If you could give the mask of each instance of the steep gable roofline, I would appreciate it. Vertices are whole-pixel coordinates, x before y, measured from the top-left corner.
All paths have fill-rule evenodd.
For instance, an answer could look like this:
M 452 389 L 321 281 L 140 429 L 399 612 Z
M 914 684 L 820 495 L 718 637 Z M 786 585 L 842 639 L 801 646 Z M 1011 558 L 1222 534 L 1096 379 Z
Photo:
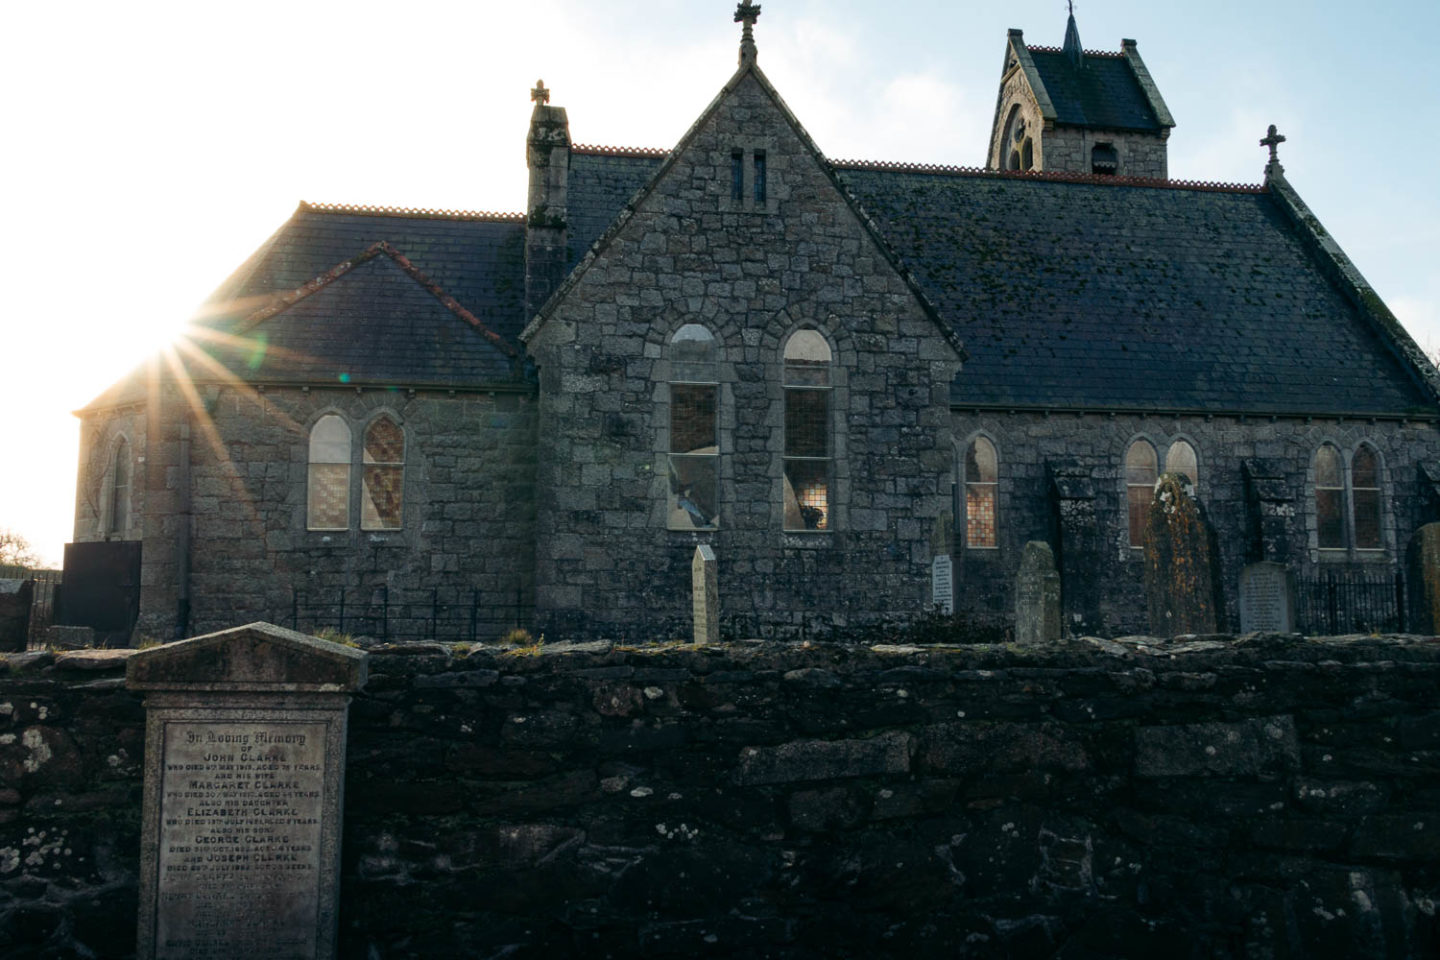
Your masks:
M 1025 180 L 1045 182 L 1092 184 L 1096 185 L 1144 187 L 1167 189 L 1256 194 L 1269 192 L 1266 184 L 1239 184 L 1235 183 L 1134 177 L 1060 171 L 1012 171 L 975 167 L 887 161 L 837 160 L 831 164 L 838 171 L 874 171 L 927 174 L 946 176 Z
M 1440 402 L 1440 374 L 1369 283 L 1284 177 L 1283 170 L 1277 162 L 1267 166 L 1267 185 L 1278 206 L 1292 222 L 1329 279 L 1354 303 L 1360 313 L 1372 326 L 1403 368 L 1435 401 Z
M 640 206 L 664 179 L 707 121 L 747 75 L 751 75 L 770 98 L 841 198 L 855 216 L 880 253 L 902 278 L 920 306 L 962 361 L 968 358 L 965 349 L 952 327 L 946 322 L 909 270 L 849 190 L 839 179 L 829 162 L 759 67 L 754 57 L 743 57 L 740 66 L 716 96 L 690 127 L 645 184 L 625 205 L 612 223 L 555 291 L 520 335 L 521 342 L 528 342 L 547 321 L 555 308 L 576 285 L 602 252 L 608 247 Z
M 1146 97 L 1160 125 L 1166 128 L 1174 128 L 1176 124 L 1158 88 L 1138 52 L 1138 46 L 1136 40 L 1125 38 L 1122 41 L 1122 54 Z
M 1057 119 L 1058 113 L 1035 66 L 1023 37 L 1023 31 L 1012 27 L 1008 32 L 1005 56 L 1002 66 L 1001 82 L 998 87 L 996 105 L 992 119 L 992 130 L 988 143 L 993 146 L 999 138 L 1001 125 L 1004 121 L 1001 114 L 1004 103 L 1006 81 L 1012 73 L 1011 63 L 1013 58 L 1016 69 L 1022 72 L 1045 122 L 1052 123 Z
M 366 248 L 357 256 L 341 262 L 297 288 L 275 296 L 270 303 L 245 317 L 230 332 L 237 336 L 247 333 L 260 324 L 330 285 L 357 267 L 382 254 L 387 256 L 414 281 L 425 289 L 453 314 L 466 323 L 512 360 L 519 358 L 518 350 L 490 329 L 472 313 L 432 281 L 407 258 L 385 241 L 379 241 Z

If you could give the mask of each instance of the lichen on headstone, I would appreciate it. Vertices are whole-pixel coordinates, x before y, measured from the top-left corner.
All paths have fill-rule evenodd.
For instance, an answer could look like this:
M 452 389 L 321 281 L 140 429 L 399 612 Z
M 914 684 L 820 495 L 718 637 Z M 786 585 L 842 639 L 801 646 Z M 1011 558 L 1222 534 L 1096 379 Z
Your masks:
M 1151 632 L 1159 636 L 1216 633 L 1219 617 L 1215 586 L 1218 581 L 1211 531 L 1199 504 L 1193 497 L 1190 481 L 1182 474 L 1165 473 L 1157 480 L 1155 497 L 1146 515 L 1144 549 L 1144 585 Z

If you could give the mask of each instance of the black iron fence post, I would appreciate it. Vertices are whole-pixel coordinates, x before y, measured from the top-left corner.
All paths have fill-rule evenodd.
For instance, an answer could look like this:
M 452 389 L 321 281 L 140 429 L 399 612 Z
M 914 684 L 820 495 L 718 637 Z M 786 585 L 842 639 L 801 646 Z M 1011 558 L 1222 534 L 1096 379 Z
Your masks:
M 381 585 L 382 622 L 381 627 L 382 640 L 388 640 L 388 585 Z
M 298 589 L 292 586 L 292 599 L 290 617 L 290 625 L 292 630 L 298 630 L 298 616 L 299 594 Z
M 346 587 L 342 585 L 340 589 L 338 620 L 338 632 L 342 634 L 345 632 L 345 615 Z

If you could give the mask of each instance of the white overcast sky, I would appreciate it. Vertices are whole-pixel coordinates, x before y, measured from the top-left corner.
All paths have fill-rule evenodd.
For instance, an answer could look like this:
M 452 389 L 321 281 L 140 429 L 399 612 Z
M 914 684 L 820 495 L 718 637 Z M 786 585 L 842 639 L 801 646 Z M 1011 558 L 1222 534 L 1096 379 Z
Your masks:
M 531 85 L 542 76 L 580 143 L 670 147 L 734 69 L 739 29 L 732 21 L 734 0 L 526 0 L 179 3 L 11 3 L 0 12 L 4 190 L 0 367 L 9 407 L 0 481 L 0 524 L 22 531 L 53 562 L 70 536 L 77 430 L 70 414 L 175 332 L 193 308 L 304 200 L 521 212 L 524 206 L 524 146 Z M 1440 343 L 1440 274 L 1433 265 L 1440 234 L 1440 195 L 1432 168 L 1440 152 L 1439 5 L 1432 0 L 1216 0 L 1187 4 L 1133 0 L 1080 0 L 1075 13 L 1086 48 L 1117 50 L 1122 37 L 1134 37 L 1178 124 L 1169 144 L 1172 177 L 1258 183 L 1265 159 L 1257 142 L 1272 121 L 1289 137 L 1280 154 L 1291 181 L 1422 345 Z M 829 157 L 983 164 L 1007 27 L 1021 27 L 1032 44 L 1059 45 L 1066 21 L 1064 1 L 765 0 L 757 32 L 761 65 Z

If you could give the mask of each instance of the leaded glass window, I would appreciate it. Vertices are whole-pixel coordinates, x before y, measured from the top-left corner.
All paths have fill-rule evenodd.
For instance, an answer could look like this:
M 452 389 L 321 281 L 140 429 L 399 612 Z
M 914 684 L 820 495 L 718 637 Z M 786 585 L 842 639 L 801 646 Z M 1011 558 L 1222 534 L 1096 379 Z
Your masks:
M 1196 451 L 1187 441 L 1179 440 L 1170 445 L 1166 455 L 1165 468 L 1165 473 L 1177 473 L 1186 476 L 1193 487 L 1198 487 L 1198 469 Z
M 1315 500 L 1319 548 L 1324 549 L 1344 549 L 1346 545 L 1344 510 L 1344 489 L 1343 466 L 1340 453 L 1333 445 L 1326 443 L 1319 448 L 1315 462 Z
M 312 530 L 343 530 L 349 527 L 349 495 L 351 460 L 351 432 L 342 418 L 334 414 L 321 417 L 311 430 L 308 462 L 307 527 Z
M 1367 444 L 1361 444 L 1354 453 L 1351 466 L 1354 529 L 1354 544 L 1357 549 L 1376 550 L 1381 549 L 1381 508 L 1379 464 L 1376 452 Z
M 401 528 L 403 509 L 403 484 L 405 445 L 403 429 L 389 416 L 381 416 L 369 425 L 364 434 L 363 457 L 363 476 L 361 510 L 361 529 L 366 530 L 392 530 Z
M 829 344 L 817 330 L 799 330 L 787 341 L 784 352 L 784 529 L 798 531 L 826 531 L 832 529 L 830 490 L 832 486 L 831 375 L 832 352 Z
M 997 546 L 996 502 L 997 498 L 997 459 L 994 445 L 986 438 L 978 437 L 970 446 L 966 456 L 965 473 L 965 502 L 966 546 L 972 548 L 993 548 Z
M 713 334 L 701 324 L 685 324 L 672 336 L 669 348 L 671 379 L 669 390 L 669 497 L 667 527 L 676 530 L 708 530 L 717 528 L 719 519 L 719 441 L 718 432 L 719 398 L 718 373 L 719 345 Z
M 1157 457 L 1154 447 L 1146 440 L 1137 440 L 1128 448 L 1125 464 L 1128 516 L 1129 542 L 1132 547 L 1143 547 L 1147 512 L 1154 499 L 1154 490 L 1157 479 Z

